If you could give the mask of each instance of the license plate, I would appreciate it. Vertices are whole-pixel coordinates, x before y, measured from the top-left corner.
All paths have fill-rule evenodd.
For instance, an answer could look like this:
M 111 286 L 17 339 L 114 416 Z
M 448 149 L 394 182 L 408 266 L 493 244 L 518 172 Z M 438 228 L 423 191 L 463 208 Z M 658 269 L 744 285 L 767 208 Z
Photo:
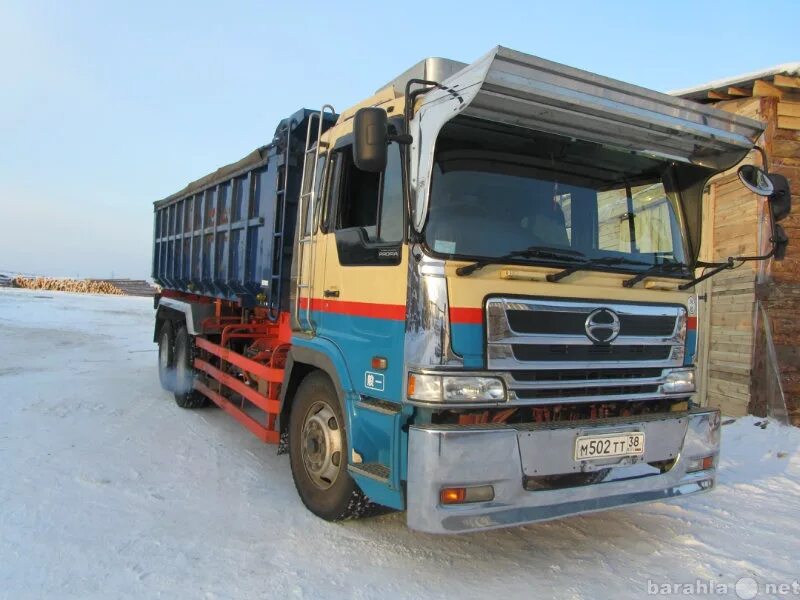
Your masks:
M 575 461 L 590 459 L 621 457 L 642 455 L 644 451 L 644 440 L 645 436 L 643 432 L 624 433 L 584 436 L 578 437 L 575 444 Z

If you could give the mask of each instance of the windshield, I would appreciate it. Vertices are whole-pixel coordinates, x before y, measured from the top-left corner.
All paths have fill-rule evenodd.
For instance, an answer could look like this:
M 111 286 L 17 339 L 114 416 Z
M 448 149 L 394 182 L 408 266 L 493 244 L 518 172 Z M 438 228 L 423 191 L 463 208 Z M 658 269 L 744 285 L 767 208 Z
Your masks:
M 444 128 L 437 144 L 431 187 L 428 218 L 424 231 L 426 244 L 434 253 L 450 257 L 482 259 L 503 257 L 530 248 L 542 247 L 622 265 L 616 268 L 639 270 L 656 264 L 686 262 L 679 218 L 678 195 L 672 192 L 670 166 L 662 161 L 589 143 L 528 131 L 521 133 L 486 124 L 482 126 L 456 119 Z M 553 262 L 553 258 L 523 257 L 515 262 Z

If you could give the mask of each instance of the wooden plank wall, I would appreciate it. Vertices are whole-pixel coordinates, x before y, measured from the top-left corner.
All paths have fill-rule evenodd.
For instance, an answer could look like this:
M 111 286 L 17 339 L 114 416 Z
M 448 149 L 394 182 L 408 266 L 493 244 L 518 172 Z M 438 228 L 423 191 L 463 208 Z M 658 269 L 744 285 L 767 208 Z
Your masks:
M 705 403 L 720 408 L 726 414 L 737 416 L 747 414 L 750 397 L 754 335 L 755 286 L 757 264 L 748 263 L 736 269 L 722 272 L 709 280 L 698 293 L 707 295 L 706 309 L 710 313 L 705 322 L 710 329 L 709 335 L 703 337 L 708 347 L 700 348 L 698 366 L 704 379 Z M 760 201 L 757 196 L 741 186 L 735 168 L 712 179 L 709 184 L 704 205 L 708 208 L 704 224 L 702 259 L 709 261 L 721 261 L 730 256 L 757 253 L 759 244 L 758 227 Z M 754 118 L 761 118 L 761 98 L 747 98 L 716 103 L 716 107 Z M 754 157 L 750 155 L 746 160 L 752 162 Z
M 793 213 L 781 223 L 790 239 L 785 261 L 771 263 L 769 277 L 757 290 L 758 297 L 765 310 L 770 326 L 781 386 L 789 421 L 800 426 L 800 225 L 800 93 L 785 85 L 793 81 L 800 86 L 799 78 L 785 78 L 780 81 L 776 75 L 776 84 L 784 85 L 779 95 L 762 99 L 764 115 L 770 123 L 766 133 L 766 148 L 770 162 L 770 172 L 779 173 L 788 178 L 792 190 Z M 756 348 L 756 364 L 751 390 L 752 399 L 750 409 L 755 414 L 767 414 L 770 401 L 774 402 L 774 386 L 770 379 L 775 373 L 766 365 L 768 350 L 766 340 Z
M 716 107 L 767 122 L 767 128 L 761 142 L 767 152 L 770 172 L 782 174 L 788 178 L 793 191 L 794 213 L 782 223 L 790 239 L 786 260 L 781 262 L 751 263 L 716 276 L 700 292 L 709 295 L 707 324 L 710 330 L 698 359 L 706 402 L 732 415 L 753 414 L 763 416 L 776 412 L 784 402 L 789 420 L 800 426 L 800 263 L 800 114 L 800 94 L 791 84 L 800 80 L 776 76 L 773 82 L 755 81 L 751 97 L 714 102 Z M 766 250 L 769 233 L 765 212 L 766 204 L 738 184 L 734 169 L 715 178 L 708 184 L 709 212 L 704 220 L 704 247 L 700 256 L 706 260 L 722 260 L 731 255 L 744 254 L 760 254 Z M 760 161 L 752 154 L 745 160 L 760 165 Z

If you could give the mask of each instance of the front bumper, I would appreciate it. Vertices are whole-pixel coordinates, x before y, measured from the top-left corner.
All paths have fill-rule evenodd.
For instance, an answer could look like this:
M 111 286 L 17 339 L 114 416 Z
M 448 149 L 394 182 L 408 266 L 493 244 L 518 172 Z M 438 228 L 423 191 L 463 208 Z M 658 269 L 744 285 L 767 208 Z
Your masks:
M 710 490 L 715 484 L 716 468 L 686 473 L 691 460 L 719 454 L 720 412 L 712 409 L 697 409 L 687 413 L 644 418 L 636 417 L 590 422 L 572 422 L 526 426 L 492 425 L 459 426 L 431 425 L 411 426 L 409 434 L 407 517 L 410 528 L 433 533 L 455 533 L 504 527 L 638 503 L 665 499 Z M 645 432 L 645 455 L 640 459 L 610 459 L 603 463 L 592 461 L 576 462 L 572 455 L 577 436 L 631 431 Z M 593 471 L 611 468 L 606 480 L 595 484 L 529 491 L 524 482 L 536 477 Z M 489 484 L 494 487 L 494 500 L 487 502 L 443 506 L 439 500 L 441 488 Z M 669 470 L 661 473 L 647 463 L 676 460 Z

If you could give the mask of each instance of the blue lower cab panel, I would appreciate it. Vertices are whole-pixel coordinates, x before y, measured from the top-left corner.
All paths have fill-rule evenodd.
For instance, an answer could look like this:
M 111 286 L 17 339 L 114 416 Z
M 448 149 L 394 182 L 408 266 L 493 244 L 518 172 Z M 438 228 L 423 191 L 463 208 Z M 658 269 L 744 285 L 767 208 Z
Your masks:
M 451 325 L 452 333 L 452 350 L 463 358 L 465 368 L 473 368 L 480 369 L 484 367 L 484 345 L 483 324 L 461 323 L 454 323 Z
M 688 329 L 686 337 L 686 349 L 684 361 L 684 365 L 688 366 L 694 364 L 694 358 L 696 349 L 697 341 L 697 329 Z
M 404 459 L 400 456 L 407 443 L 401 426 L 408 418 L 411 410 L 408 406 L 396 412 L 375 409 L 373 405 L 382 401 L 399 408 L 403 385 L 403 369 L 404 321 L 355 316 L 335 313 L 322 313 L 312 312 L 312 316 L 318 324 L 316 337 L 312 339 L 295 338 L 292 343 L 312 348 L 327 355 L 336 368 L 340 383 L 345 391 L 345 408 L 350 450 L 347 463 L 351 465 L 382 465 L 388 472 L 388 480 L 379 480 L 356 473 L 351 474 L 362 490 L 372 501 L 385 506 L 402 510 L 405 506 L 402 484 Z M 388 364 L 385 370 L 372 369 L 372 359 L 375 355 L 385 358 Z M 353 449 L 357 452 L 360 462 L 354 461 Z

